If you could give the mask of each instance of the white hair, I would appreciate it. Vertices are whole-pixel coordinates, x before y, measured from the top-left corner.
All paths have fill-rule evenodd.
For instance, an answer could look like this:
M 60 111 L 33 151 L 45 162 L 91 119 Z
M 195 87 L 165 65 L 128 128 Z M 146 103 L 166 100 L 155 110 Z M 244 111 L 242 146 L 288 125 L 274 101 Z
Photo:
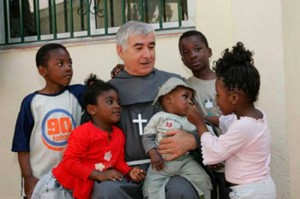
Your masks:
M 127 47 L 127 43 L 129 36 L 144 35 L 146 35 L 152 32 L 155 33 L 154 28 L 149 24 L 143 22 L 133 21 L 129 21 L 124 24 L 124 25 L 120 27 L 116 35 L 116 44 L 125 48 Z

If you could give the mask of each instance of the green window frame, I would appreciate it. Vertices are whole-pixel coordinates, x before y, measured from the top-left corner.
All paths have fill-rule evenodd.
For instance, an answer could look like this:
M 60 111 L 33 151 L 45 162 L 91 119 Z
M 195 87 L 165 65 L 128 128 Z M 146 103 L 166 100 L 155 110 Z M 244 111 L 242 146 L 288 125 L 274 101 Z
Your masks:
M 0 33 L 0 46 L 5 46 L 15 44 L 21 44 L 64 39 L 65 40 L 77 38 L 106 36 L 115 34 L 119 27 L 128 20 L 134 20 L 143 21 L 149 23 L 154 27 L 156 31 L 186 28 L 195 26 L 194 18 L 195 0 L 4 0 L 0 4 L 0 27 L 2 31 Z

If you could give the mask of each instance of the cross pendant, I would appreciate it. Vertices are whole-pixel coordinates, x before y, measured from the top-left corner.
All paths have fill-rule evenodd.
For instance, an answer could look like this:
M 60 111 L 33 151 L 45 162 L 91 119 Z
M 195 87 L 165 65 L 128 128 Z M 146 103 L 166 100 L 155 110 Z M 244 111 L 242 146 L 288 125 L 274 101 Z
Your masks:
M 138 114 L 138 119 L 133 119 L 133 123 L 138 123 L 139 129 L 139 135 L 143 135 L 143 125 L 141 124 L 146 123 L 147 123 L 148 120 L 146 119 L 142 119 L 142 118 L 141 114 Z

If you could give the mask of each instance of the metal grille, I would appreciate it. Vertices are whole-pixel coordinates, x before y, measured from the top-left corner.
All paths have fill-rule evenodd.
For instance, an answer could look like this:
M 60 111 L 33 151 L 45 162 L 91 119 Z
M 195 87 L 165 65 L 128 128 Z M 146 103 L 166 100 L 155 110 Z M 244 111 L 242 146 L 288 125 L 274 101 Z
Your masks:
M 104 36 L 114 34 L 122 24 L 129 20 L 134 20 L 143 21 L 152 24 L 155 30 L 177 29 L 190 26 L 189 19 L 188 4 L 189 0 L 3 0 L 3 5 L 0 5 L 0 10 L 3 16 L 0 16 L 0 28 L 4 30 L 0 34 L 0 45 L 4 45 L 44 41 L 76 38 L 98 36 Z

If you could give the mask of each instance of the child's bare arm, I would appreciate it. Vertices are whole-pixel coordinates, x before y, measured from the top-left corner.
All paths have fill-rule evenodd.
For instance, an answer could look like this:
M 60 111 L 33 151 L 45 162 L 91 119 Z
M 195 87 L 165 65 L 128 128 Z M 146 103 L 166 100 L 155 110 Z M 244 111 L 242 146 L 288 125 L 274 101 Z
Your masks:
M 197 130 L 198 133 L 200 137 L 201 137 L 203 133 L 208 131 L 203 114 L 201 112 L 196 106 L 194 106 L 190 108 L 187 115 L 188 120 L 196 126 Z
M 38 181 L 38 179 L 33 176 L 30 164 L 30 153 L 28 152 L 18 152 L 18 159 L 22 175 L 22 176 L 24 179 L 24 184 L 25 194 L 27 199 L 30 199 L 33 192 L 34 188 Z
M 161 171 L 164 167 L 164 162 L 162 157 L 159 153 L 156 148 L 151 149 L 148 153 L 149 157 L 150 157 L 151 163 L 152 168 L 153 168 L 159 171 L 160 169 Z
M 217 116 L 205 116 L 207 117 L 203 118 L 215 126 L 219 126 L 219 117 Z

